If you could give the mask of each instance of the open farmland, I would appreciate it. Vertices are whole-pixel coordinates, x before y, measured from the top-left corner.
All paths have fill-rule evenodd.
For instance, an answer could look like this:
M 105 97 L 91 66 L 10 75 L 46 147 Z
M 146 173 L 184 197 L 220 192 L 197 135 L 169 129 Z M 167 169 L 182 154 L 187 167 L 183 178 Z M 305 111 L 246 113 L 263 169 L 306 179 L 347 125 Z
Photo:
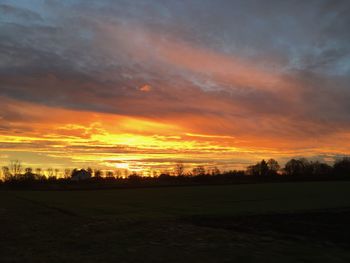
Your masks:
M 196 262 L 280 262 L 350 262 L 350 182 L 313 182 L 311 183 L 282 183 L 216 186 L 170 187 L 135 189 L 84 191 L 0 191 L 0 262 Z

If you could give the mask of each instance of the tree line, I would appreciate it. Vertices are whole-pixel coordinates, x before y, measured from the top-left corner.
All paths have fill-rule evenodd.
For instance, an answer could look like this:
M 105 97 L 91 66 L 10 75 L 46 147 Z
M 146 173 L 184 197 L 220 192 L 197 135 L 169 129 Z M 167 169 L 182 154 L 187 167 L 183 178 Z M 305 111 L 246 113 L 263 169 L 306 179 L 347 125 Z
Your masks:
M 191 170 L 186 170 L 184 163 L 177 163 L 174 167 L 171 172 L 154 173 L 150 176 L 153 180 L 171 178 L 177 177 L 177 179 L 210 177 L 215 178 L 233 176 L 248 176 L 257 178 L 262 177 L 315 177 L 339 177 L 350 176 L 350 157 L 344 157 L 336 161 L 331 165 L 317 161 L 310 161 L 305 158 L 291 159 L 282 168 L 275 159 L 263 160 L 253 165 L 248 166 L 245 170 L 234 170 L 221 172 L 217 167 L 207 168 L 200 166 L 195 167 Z M 66 169 L 62 172 L 58 169 L 49 168 L 45 171 L 40 168 L 33 169 L 30 167 L 23 168 L 21 161 L 11 161 L 9 165 L 2 167 L 2 182 L 27 181 L 82 180 L 90 179 L 109 180 L 127 180 L 134 181 L 143 177 L 135 172 L 130 173 L 126 170 L 123 172 L 119 170 L 113 171 L 112 170 L 104 171 L 90 168 L 84 169 Z M 64 176 L 58 176 L 59 174 Z

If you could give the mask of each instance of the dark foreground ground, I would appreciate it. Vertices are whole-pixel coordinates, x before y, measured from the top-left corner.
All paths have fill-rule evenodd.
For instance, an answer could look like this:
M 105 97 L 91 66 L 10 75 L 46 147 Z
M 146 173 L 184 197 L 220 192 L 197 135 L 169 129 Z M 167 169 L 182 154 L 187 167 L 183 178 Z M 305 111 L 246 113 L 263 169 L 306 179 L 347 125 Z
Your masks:
M 311 183 L 297 183 L 215 186 L 182 187 L 91 191 L 0 191 L 0 262 L 350 262 L 350 182 L 313 182 Z

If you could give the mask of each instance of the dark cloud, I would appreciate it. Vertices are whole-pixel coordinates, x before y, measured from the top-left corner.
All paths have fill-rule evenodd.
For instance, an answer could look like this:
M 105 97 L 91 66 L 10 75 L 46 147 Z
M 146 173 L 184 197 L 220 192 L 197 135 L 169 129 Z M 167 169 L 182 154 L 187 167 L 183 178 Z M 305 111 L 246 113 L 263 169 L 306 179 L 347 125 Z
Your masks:
M 116 1 L 47 1 L 43 4 L 37 2 L 31 7 L 8 3 L 0 5 L 0 12 L 4 15 L 0 20 L 0 94 L 11 98 L 59 107 L 149 117 L 198 115 L 228 122 L 246 124 L 241 129 L 224 124 L 222 130 L 235 133 L 252 132 L 300 134 L 313 132 L 316 126 L 318 134 L 329 133 L 336 129 L 348 129 L 350 112 L 348 101 L 350 96 L 349 81 L 350 65 L 349 46 L 349 1 L 202 1 L 197 0 L 185 1 L 129 1 Z M 240 62 L 228 69 L 220 64 L 206 66 L 207 61 L 198 66 L 179 60 L 194 50 L 205 50 L 188 60 L 198 60 L 207 51 L 232 61 L 239 60 L 253 68 L 252 74 L 262 71 L 265 75 L 237 81 L 229 75 L 241 67 Z M 146 85 L 152 86 L 152 92 L 139 92 Z M 266 75 L 278 84 L 265 84 Z M 276 123 L 282 120 L 285 126 L 283 132 Z M 185 50 L 177 54 L 174 49 L 179 46 Z M 212 127 L 221 132 L 219 125 Z
M 12 5 L 6 4 L 0 4 L 0 14 L 1 12 L 2 16 L 5 16 L 4 19 L 13 18 L 21 20 L 28 22 L 28 20 L 31 21 L 42 21 L 42 17 L 37 13 L 31 10 L 24 8 L 20 8 Z

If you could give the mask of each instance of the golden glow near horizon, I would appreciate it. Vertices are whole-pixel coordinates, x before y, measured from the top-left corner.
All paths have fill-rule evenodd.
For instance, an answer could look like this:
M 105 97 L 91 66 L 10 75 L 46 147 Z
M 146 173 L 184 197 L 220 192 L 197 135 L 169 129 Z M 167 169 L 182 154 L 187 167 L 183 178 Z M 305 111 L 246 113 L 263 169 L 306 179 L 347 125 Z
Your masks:
M 311 149 L 304 151 L 292 148 L 281 150 L 281 146 L 286 148 L 286 141 L 280 142 L 276 140 L 273 145 L 268 146 L 264 141 L 251 137 L 241 136 L 239 140 L 235 136 L 219 134 L 204 134 L 196 131 L 192 126 L 171 120 L 154 120 L 143 118 L 53 108 L 31 104 L 22 105 L 31 108 L 28 118 L 34 115 L 41 121 L 30 123 L 31 130 L 17 134 L 0 134 L 0 141 L 2 145 L 1 165 L 6 165 L 10 160 L 18 159 L 23 161 L 24 166 L 64 168 L 69 167 L 93 167 L 103 169 L 136 171 L 148 175 L 166 170 L 171 171 L 175 163 L 180 161 L 184 163 L 188 170 L 197 165 L 203 165 L 207 167 L 216 166 L 225 170 L 236 168 L 240 169 L 257 160 L 264 158 L 287 158 L 294 154 L 298 154 L 308 157 L 316 151 L 331 154 L 332 148 Z M 15 123 L 18 127 L 28 124 L 19 122 Z M 187 122 L 191 124 L 191 120 Z
M 6 154 L 1 156 L 1 164 L 5 165 L 10 159 L 21 159 L 25 164 L 37 167 L 50 166 L 66 167 L 83 166 L 96 166 L 104 168 L 111 168 L 126 169 L 138 171 L 143 170 L 163 170 L 174 165 L 176 161 L 188 160 L 189 165 L 195 165 L 202 157 L 206 156 L 208 163 L 216 158 L 212 154 L 219 151 L 225 154 L 248 151 L 234 146 L 234 141 L 229 144 L 226 140 L 235 140 L 229 136 L 195 134 L 195 133 L 186 132 L 186 128 L 172 124 L 168 124 L 164 121 L 157 121 L 141 118 L 77 111 L 46 107 L 32 104 L 26 104 L 22 106 L 31 108 L 29 115 L 39 117 L 40 121 L 32 123 L 29 131 L 18 135 L 8 134 L 0 134 L 0 141 L 3 145 L 3 150 Z M 17 122 L 16 126 L 29 125 L 26 123 Z M 223 140 L 222 144 L 215 139 Z

